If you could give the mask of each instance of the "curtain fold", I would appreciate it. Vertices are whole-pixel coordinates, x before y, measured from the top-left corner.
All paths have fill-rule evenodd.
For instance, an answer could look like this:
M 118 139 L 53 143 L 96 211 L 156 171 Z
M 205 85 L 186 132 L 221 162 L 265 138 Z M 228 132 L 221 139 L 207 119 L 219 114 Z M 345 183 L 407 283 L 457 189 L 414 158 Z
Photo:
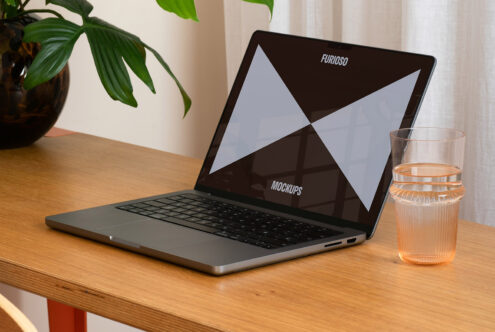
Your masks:
M 416 122 L 416 126 L 452 127 L 466 132 L 466 147 L 463 177 L 466 193 L 461 205 L 461 218 L 495 226 L 495 175 L 490 173 L 495 167 L 495 118 L 493 111 L 495 102 L 495 0 L 466 1 L 462 0 L 303 0 L 294 1 L 275 0 L 273 20 L 269 23 L 269 15 L 261 9 L 235 1 L 225 0 L 228 85 L 231 86 L 252 32 L 257 29 L 262 29 L 305 36 L 434 55 L 437 59 L 437 65 Z

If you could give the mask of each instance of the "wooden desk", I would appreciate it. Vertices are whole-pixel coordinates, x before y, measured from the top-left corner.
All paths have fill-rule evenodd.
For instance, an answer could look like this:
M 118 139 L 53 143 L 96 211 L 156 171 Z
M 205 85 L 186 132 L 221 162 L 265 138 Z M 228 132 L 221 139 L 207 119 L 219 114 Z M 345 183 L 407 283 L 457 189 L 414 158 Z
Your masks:
M 84 310 L 144 329 L 157 331 L 202 330 L 256 331 L 379 330 L 464 330 L 468 331 L 495 330 L 495 229 L 467 221 L 460 221 L 457 257 L 451 264 L 431 267 L 413 266 L 401 262 L 396 254 L 395 229 L 391 207 L 386 208 L 374 239 L 362 245 L 221 277 L 214 277 L 98 243 L 52 230 L 45 226 L 44 217 L 48 215 L 192 187 L 201 164 L 200 160 L 188 158 L 80 134 L 44 139 L 29 148 L 0 151 L 0 281 Z

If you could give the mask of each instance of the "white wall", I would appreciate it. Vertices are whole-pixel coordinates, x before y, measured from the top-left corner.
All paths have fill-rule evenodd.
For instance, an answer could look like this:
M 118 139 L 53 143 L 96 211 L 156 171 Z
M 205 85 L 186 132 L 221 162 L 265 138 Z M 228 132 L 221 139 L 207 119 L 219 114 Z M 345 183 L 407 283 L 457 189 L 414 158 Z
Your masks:
M 180 94 L 174 83 L 150 53 L 147 58 L 147 64 L 154 82 L 157 93 L 153 95 L 144 84 L 131 74 L 135 96 L 139 105 L 137 109 L 112 100 L 106 93 L 97 75 L 86 38 L 81 38 L 77 43 L 69 62 L 71 78 L 69 93 L 65 106 L 56 126 L 67 129 L 91 134 L 198 158 L 204 158 L 227 97 L 225 34 L 223 14 L 223 0 L 195 0 L 200 22 L 186 21 L 162 10 L 154 0 L 90 0 L 95 8 L 92 14 L 137 35 L 145 42 L 160 53 L 170 66 L 193 100 L 192 109 L 183 120 L 183 106 Z M 24 312 L 41 332 L 48 332 L 46 300 L 39 296 L 0 283 L 0 291 Z M 109 331 L 130 332 L 139 330 L 104 318 L 88 314 L 88 331 Z M 79 24 L 78 16 L 53 6 L 66 17 Z M 45 0 L 33 0 L 28 8 L 43 8 Z

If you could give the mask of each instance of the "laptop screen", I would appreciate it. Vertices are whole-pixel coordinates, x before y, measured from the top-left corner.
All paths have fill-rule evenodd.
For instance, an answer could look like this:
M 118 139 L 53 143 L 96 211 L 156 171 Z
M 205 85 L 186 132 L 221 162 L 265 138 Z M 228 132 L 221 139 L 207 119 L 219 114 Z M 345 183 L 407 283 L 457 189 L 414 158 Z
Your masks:
M 412 126 L 434 64 L 434 57 L 264 32 L 256 32 L 252 38 L 234 84 L 198 180 L 197 187 L 211 189 L 217 192 L 290 209 L 366 225 L 367 229 L 374 226 L 381 210 L 391 178 L 389 132 L 398 128 Z

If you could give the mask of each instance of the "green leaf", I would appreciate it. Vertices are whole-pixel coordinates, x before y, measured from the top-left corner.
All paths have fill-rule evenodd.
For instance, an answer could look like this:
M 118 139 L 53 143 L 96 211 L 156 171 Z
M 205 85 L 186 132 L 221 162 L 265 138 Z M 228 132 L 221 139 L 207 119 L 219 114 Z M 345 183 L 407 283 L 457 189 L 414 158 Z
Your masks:
M 199 21 L 197 15 L 194 0 L 156 0 L 160 7 L 167 11 L 174 13 L 180 17 L 186 19 L 191 19 L 195 21 Z
M 70 56 L 75 43 L 82 32 L 82 28 L 74 23 L 58 18 L 48 18 L 43 20 L 30 24 L 25 27 L 23 40 L 26 42 L 39 42 L 42 46 L 41 50 L 36 56 L 28 71 L 27 75 L 24 81 L 24 88 L 29 89 L 51 79 L 63 69 L 67 62 Z
M 192 101 L 191 100 L 187 93 L 171 70 L 167 63 L 165 62 L 158 52 L 147 45 L 145 45 L 146 48 L 151 51 L 162 66 L 167 72 L 174 80 L 179 89 L 183 99 L 184 107 L 184 117 L 186 116 L 191 106 Z
M 271 16 L 272 18 L 273 12 L 274 0 L 243 0 L 243 1 L 253 3 L 262 4 L 267 5 L 270 11 Z
M 151 77 L 145 64 L 145 52 L 144 45 L 138 37 L 122 30 L 100 19 L 92 17 L 84 21 L 83 27 L 87 35 L 99 77 L 107 92 L 114 99 L 119 100 L 128 105 L 136 107 L 137 103 L 132 94 L 133 89 L 130 81 L 128 73 L 123 61 L 124 60 L 132 70 L 150 89 L 154 94 L 155 91 Z
M 64 7 L 68 10 L 78 14 L 84 17 L 85 18 L 87 18 L 90 13 L 93 9 L 93 7 L 88 1 L 84 0 L 46 0 L 46 4 L 53 4 Z
M 7 5 L 9 6 L 16 7 L 18 4 L 18 0 L 4 0 Z
M 5 18 L 13 18 L 18 16 L 18 12 L 17 5 L 12 6 L 10 5 L 6 5 L 4 9 L 5 14 Z

